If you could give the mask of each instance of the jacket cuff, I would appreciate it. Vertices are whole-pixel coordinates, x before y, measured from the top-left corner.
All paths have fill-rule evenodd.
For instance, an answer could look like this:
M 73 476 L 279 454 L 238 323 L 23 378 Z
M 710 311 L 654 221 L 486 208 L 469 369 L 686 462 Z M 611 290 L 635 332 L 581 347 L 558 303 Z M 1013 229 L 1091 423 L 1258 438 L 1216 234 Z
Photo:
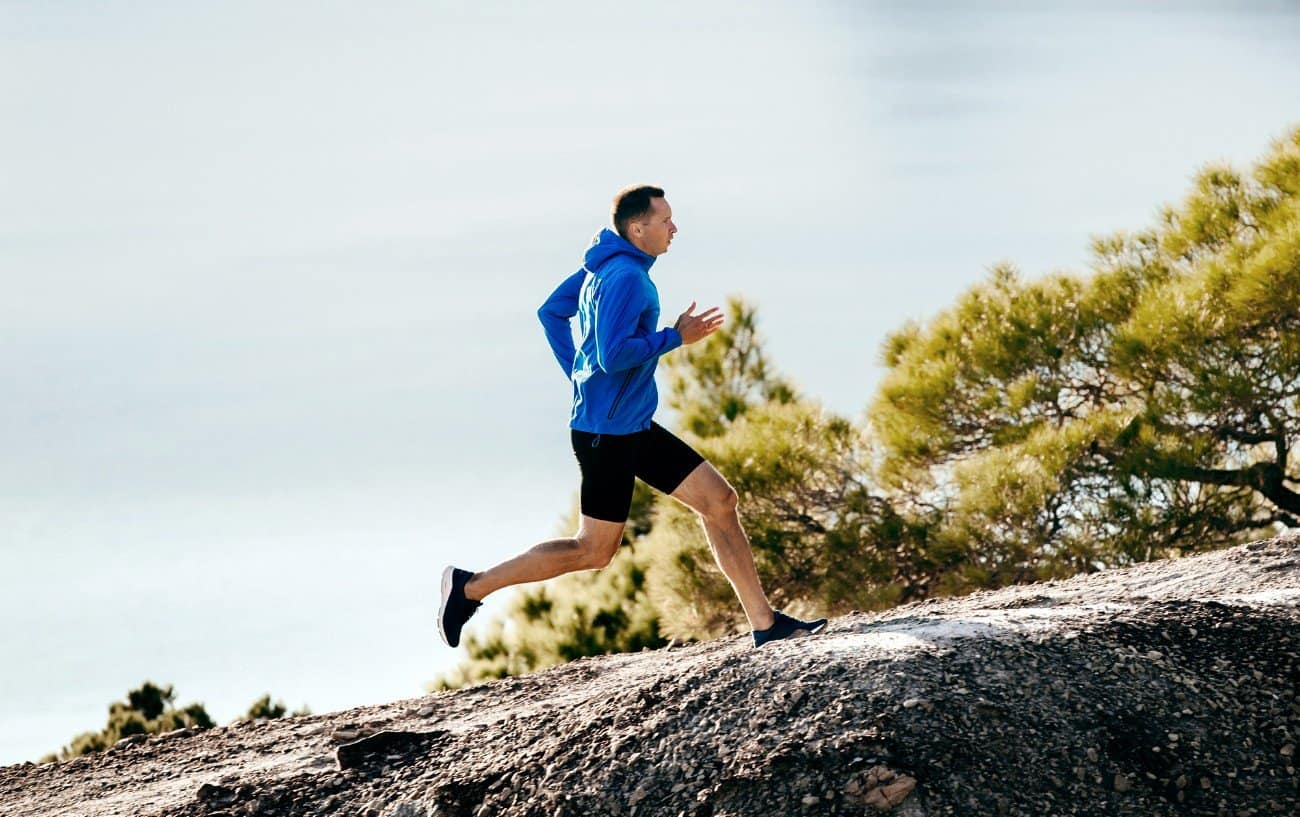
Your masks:
M 667 327 L 663 330 L 667 335 L 669 341 L 663 352 L 666 353 L 683 345 L 683 339 L 679 331 L 672 327 Z

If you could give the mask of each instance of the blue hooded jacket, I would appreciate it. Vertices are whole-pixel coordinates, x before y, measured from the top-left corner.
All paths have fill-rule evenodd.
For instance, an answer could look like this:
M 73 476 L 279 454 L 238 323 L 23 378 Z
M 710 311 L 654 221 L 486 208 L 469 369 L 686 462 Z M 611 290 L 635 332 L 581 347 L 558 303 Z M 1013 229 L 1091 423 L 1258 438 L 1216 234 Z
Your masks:
M 607 227 L 597 234 L 586 253 L 583 267 L 562 282 L 537 312 L 557 361 L 573 384 L 573 404 L 570 425 L 573 429 L 596 434 L 629 434 L 648 429 L 658 401 L 654 376 L 658 358 L 682 344 L 681 335 L 673 328 L 658 329 L 660 308 L 657 290 L 648 274 L 655 260 Z M 575 314 L 579 320 L 579 344 L 575 349 L 570 323 Z

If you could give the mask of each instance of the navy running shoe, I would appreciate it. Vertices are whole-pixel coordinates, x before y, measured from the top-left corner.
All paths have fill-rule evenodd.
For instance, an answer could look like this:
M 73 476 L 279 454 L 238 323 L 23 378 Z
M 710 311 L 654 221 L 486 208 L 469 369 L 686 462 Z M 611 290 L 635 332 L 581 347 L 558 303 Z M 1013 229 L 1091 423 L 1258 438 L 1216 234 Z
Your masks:
M 813 621 L 803 621 L 784 614 L 779 610 L 775 610 L 775 621 L 769 629 L 752 631 L 755 647 L 760 647 L 769 642 L 788 638 L 802 634 L 814 634 L 823 629 L 827 624 L 827 619 L 823 618 Z
M 441 586 L 441 602 L 438 620 L 439 632 L 444 642 L 449 646 L 454 648 L 459 646 L 462 628 L 481 606 L 481 602 L 469 599 L 465 595 L 465 586 L 474 573 L 448 565 L 443 574 Z

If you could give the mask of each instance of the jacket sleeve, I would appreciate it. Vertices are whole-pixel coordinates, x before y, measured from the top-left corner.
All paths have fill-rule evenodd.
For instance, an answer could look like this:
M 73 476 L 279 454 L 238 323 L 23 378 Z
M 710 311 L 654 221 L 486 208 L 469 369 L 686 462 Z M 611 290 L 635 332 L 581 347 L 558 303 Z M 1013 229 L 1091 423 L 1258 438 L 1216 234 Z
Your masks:
M 653 332 L 643 331 L 638 325 L 640 315 L 649 304 L 645 286 L 637 274 L 627 272 L 607 276 L 597 297 L 596 312 L 594 323 L 597 363 L 605 372 L 615 372 L 633 368 L 675 349 L 682 344 L 681 335 L 672 327 Z
M 539 309 L 537 314 L 543 326 L 547 339 L 558 362 L 567 377 L 571 376 L 576 350 L 573 341 L 570 321 L 577 314 L 580 289 L 587 274 L 585 266 L 567 278 L 556 288 Z

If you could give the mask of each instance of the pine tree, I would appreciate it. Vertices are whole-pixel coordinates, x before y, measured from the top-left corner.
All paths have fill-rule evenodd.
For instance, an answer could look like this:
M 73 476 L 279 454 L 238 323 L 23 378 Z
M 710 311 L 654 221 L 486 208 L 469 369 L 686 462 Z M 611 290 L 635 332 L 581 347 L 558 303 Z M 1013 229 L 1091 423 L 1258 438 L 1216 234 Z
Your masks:
M 1297 522 L 1300 506 L 1290 460 L 1300 429 L 1300 144 L 1300 129 L 1278 143 L 1248 175 L 1220 165 L 1203 169 L 1182 206 L 1165 208 L 1155 227 L 1096 240 L 1090 273 L 1057 273 L 1029 282 L 1005 264 L 926 325 L 909 324 L 890 338 L 883 354 L 889 373 L 869 413 L 883 450 L 883 474 L 889 486 L 940 506 L 944 522 L 931 536 L 931 556 L 948 567 L 937 591 L 952 592 L 1083 571 L 1229 545 Z

